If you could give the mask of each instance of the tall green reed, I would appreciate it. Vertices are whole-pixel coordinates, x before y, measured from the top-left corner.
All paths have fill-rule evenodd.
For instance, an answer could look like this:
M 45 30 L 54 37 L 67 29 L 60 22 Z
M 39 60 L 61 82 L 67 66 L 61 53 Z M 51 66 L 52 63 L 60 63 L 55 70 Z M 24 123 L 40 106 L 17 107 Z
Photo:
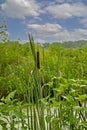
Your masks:
M 33 94 L 34 97 L 32 97 L 33 104 L 34 102 L 35 104 L 33 108 L 33 117 L 34 117 L 32 121 L 34 120 L 34 124 L 33 124 L 35 128 L 34 129 L 40 129 L 44 130 L 45 128 L 44 113 L 43 105 L 41 104 L 40 99 L 42 98 L 42 94 L 41 81 L 40 65 L 40 55 L 38 50 L 36 54 L 34 40 L 32 35 L 28 33 L 30 45 L 32 53 L 33 59 L 34 59 L 35 67 L 33 71 L 33 76 L 32 74 L 33 80 L 33 84 L 34 82 L 33 87 L 34 87 L 32 93 L 31 91 L 31 96 Z M 32 107 L 31 110 L 32 112 Z M 36 122 L 37 119 L 37 124 Z M 33 128 L 33 126 L 31 127 Z

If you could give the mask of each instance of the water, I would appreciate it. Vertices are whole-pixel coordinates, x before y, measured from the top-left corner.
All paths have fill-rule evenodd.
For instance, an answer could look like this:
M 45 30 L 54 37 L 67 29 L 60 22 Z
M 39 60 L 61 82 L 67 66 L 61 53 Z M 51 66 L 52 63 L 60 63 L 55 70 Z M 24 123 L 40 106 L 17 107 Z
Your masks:
M 31 114 L 32 116 L 32 123 L 34 126 L 34 114 L 36 114 L 36 118 L 37 122 L 36 120 L 37 130 L 41 130 L 39 119 L 40 118 L 39 116 L 41 113 L 43 117 L 44 115 L 43 119 L 44 117 L 45 129 L 46 130 L 50 130 L 50 123 L 47 123 L 46 120 L 46 116 L 48 115 L 52 116 L 53 115 L 58 116 L 58 111 L 55 110 L 55 108 L 50 108 L 44 109 L 44 112 L 41 111 L 41 109 L 36 109 L 35 105 L 33 109 L 32 107 L 32 114 L 30 108 L 28 108 L 29 112 L 28 115 L 29 113 L 29 121 L 31 122 Z M 16 130 L 21 130 L 22 128 L 21 129 L 22 125 L 22 122 L 21 124 L 22 120 L 20 118 L 16 118 L 13 120 L 12 118 L 12 116 L 13 118 L 12 113 L 10 113 L 10 116 L 3 116 L 2 113 L 0 119 L 5 123 L 3 124 L 7 124 L 6 125 L 7 130 L 11 130 L 11 126 L 13 122 L 12 121 L 14 121 L 15 125 L 14 126 Z M 22 113 L 23 112 L 24 115 L 25 113 L 26 118 L 24 118 L 25 124 L 24 123 L 25 127 L 28 125 L 25 125 L 28 124 L 27 113 L 27 109 L 23 109 Z M 1 124 L 0 126 L 0 130 L 3 130 Z M 29 128 L 25 129 L 28 130 L 28 129 Z M 31 123 L 30 124 L 31 127 Z M 34 128 L 32 129 L 34 130 Z
M 28 115 L 29 113 L 29 119 L 27 113 L 27 108 L 23 108 L 22 113 L 24 115 L 24 119 L 23 117 L 24 120 L 22 120 L 22 115 L 20 115 L 21 118 L 19 118 L 19 116 L 18 117 L 16 112 L 16 118 L 13 118 L 13 115 L 15 115 L 13 111 L 13 113 L 11 112 L 10 111 L 9 116 L 3 116 L 0 112 L 1 117 L 0 118 L 0 123 L 2 119 L 3 123 L 4 122 L 3 126 L 4 125 L 6 124 L 6 130 L 24 130 L 28 130 L 30 129 L 26 126 L 28 126 L 28 118 L 29 120 L 29 124 L 32 129 L 29 130 L 41 130 L 43 129 L 41 128 L 40 124 L 39 120 L 40 122 L 40 117 L 41 115 L 44 120 L 44 125 L 42 122 L 42 126 L 45 128 L 43 130 L 49 130 L 53 130 L 51 126 L 52 121 L 54 118 L 57 119 L 56 117 L 57 117 L 61 116 L 59 114 L 59 109 L 56 107 L 50 107 L 50 106 L 46 108 L 42 108 L 42 110 L 40 106 L 38 110 L 36 106 L 31 106 L 29 107 L 28 108 L 28 112 L 29 110 Z M 61 130 L 70 130 L 69 126 L 63 126 L 63 125 L 59 127 L 61 127 Z M 27 127 L 26 129 L 22 129 L 23 121 L 24 121 L 24 126 Z M 0 130 L 4 130 L 5 130 L 5 129 L 3 129 L 1 125 L 0 126 Z M 34 127 L 34 123 L 36 123 L 36 129 Z M 48 121 L 46 121 L 47 115 L 48 116 L 48 120 L 47 118 Z M 15 126 L 11 129 L 11 126 L 13 125 Z M 74 111 L 74 115 L 76 114 Z M 78 117 L 79 119 L 79 114 Z M 50 124 L 49 122 L 50 119 Z M 64 122 L 62 123 L 64 124 Z M 86 130 L 85 128 L 84 130 Z M 85 114 L 84 115 L 85 117 Z M 12 124 L 13 123 L 15 124 Z

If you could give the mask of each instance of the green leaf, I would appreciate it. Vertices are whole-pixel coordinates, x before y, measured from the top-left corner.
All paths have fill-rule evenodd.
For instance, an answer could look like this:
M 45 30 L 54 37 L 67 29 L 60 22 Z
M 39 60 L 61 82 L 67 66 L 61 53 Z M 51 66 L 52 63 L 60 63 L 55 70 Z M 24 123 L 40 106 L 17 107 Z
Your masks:
M 85 93 L 84 95 L 80 95 L 78 98 L 79 101 L 83 101 L 87 100 L 87 95 Z
M 87 110 L 86 108 L 78 106 L 73 106 L 73 109 L 79 112 L 82 111 L 83 111 Z
M 5 99 L 5 103 L 10 104 L 14 97 L 16 92 L 16 90 L 15 90 L 11 92 L 10 92 L 6 98 Z
M 46 117 L 46 121 L 47 123 L 51 122 L 51 120 L 53 116 L 54 115 L 47 115 Z
M 22 127 L 22 130 L 27 130 L 27 127 Z
M 73 97 L 69 95 L 65 96 L 61 96 L 68 101 L 68 102 L 72 104 L 74 101 Z
M 86 128 L 87 128 L 87 122 L 82 122 L 81 121 L 80 126 L 82 126 Z

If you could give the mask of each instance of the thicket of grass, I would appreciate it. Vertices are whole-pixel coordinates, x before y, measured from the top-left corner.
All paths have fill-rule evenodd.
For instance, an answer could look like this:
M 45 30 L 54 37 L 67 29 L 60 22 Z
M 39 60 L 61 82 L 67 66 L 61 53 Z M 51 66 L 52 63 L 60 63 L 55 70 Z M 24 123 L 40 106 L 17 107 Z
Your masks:
M 1 114 L 0 123 L 1 127 L 2 125 L 3 130 L 7 130 L 7 126 L 11 130 L 21 130 L 19 129 L 26 130 L 66 130 L 64 129 L 73 130 L 87 130 L 87 67 L 86 69 L 87 61 L 87 48 L 86 44 L 83 48 L 73 49 L 75 48 L 69 48 L 67 49 L 62 46 L 64 45 L 51 44 L 48 48 L 44 48 L 40 45 L 34 43 L 33 37 L 29 34 L 29 43 L 27 43 L 22 45 L 17 42 L 13 42 L 5 43 L 4 44 L 0 43 L 0 116 Z M 40 59 L 37 58 L 37 52 L 39 52 Z M 37 61 L 39 62 L 37 65 Z

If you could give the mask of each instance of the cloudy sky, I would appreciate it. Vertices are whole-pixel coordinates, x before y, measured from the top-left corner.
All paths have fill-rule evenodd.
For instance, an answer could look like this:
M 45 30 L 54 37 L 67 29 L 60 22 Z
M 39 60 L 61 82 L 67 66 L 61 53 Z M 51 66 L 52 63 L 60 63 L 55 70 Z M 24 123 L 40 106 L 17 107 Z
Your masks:
M 36 42 L 43 42 L 64 41 L 87 40 L 87 0 L 0 0 L 0 19 L 5 19 L 7 22 L 9 37 L 9 39 L 14 40 L 18 40 L 16 39 L 20 38 L 23 40 L 28 40 L 28 32 L 32 33 L 34 37 Z

